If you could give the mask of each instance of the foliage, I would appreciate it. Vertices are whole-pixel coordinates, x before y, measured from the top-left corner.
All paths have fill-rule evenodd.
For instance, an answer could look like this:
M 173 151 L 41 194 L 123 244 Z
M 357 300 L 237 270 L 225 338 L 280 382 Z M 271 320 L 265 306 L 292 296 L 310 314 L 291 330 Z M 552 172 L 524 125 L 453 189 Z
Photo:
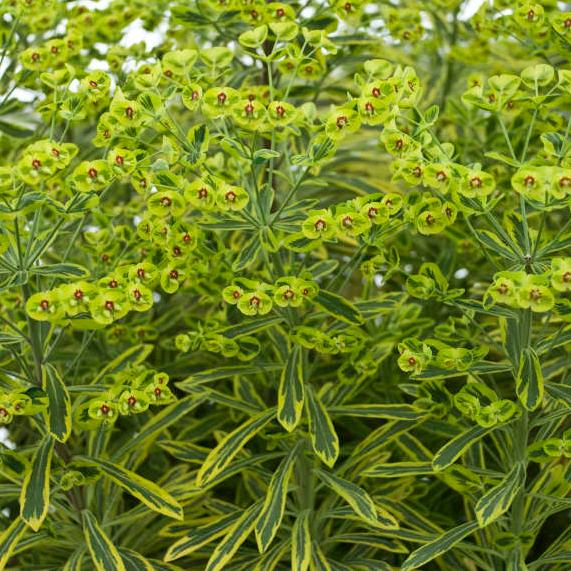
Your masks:
M 0 419 L 6 433 L 0 452 L 0 570 L 246 570 L 345 571 L 434 569 L 475 571 L 568 569 L 571 562 L 569 516 L 571 281 L 571 8 L 560 2 L 486 2 L 471 16 L 466 1 L 446 0 L 264 2 L 260 0 L 117 0 L 95 3 L 48 0 L 0 0 Z M 150 44 L 129 42 L 131 29 L 154 31 Z

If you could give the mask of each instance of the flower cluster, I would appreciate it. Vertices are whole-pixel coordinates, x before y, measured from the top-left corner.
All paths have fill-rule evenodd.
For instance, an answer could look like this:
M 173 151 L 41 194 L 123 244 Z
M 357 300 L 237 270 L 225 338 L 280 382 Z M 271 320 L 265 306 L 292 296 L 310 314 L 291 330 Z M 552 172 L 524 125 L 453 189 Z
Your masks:
M 237 279 L 234 284 L 225 288 L 222 293 L 223 298 L 228 304 L 235 305 L 240 312 L 246 315 L 264 315 L 270 312 L 274 304 L 281 308 L 297 308 L 305 302 L 313 299 L 319 291 L 317 284 L 309 278 L 291 276 L 279 278 L 273 285 L 244 278 Z
M 25 390 L 20 390 L 9 392 L 4 392 L 0 394 L 0 424 L 9 424 L 17 416 L 33 416 L 46 411 L 48 403 L 46 395 L 44 391 L 38 388 L 32 388 Z
M 102 423 L 109 425 L 115 422 L 121 416 L 144 413 L 151 405 L 165 405 L 174 401 L 175 397 L 168 386 L 169 378 L 167 374 L 142 367 L 130 368 L 124 372 L 112 376 L 111 381 L 113 385 L 104 393 L 91 398 L 84 402 L 77 408 L 76 415 L 77 425 L 85 429 L 95 428 Z
M 508 399 L 499 399 L 496 393 L 489 387 L 483 383 L 479 382 L 469 382 L 458 392 L 453 396 L 455 408 L 468 418 L 474 421 L 481 426 L 487 428 L 506 422 L 519 413 L 516 403 Z
M 392 193 L 376 193 L 338 204 L 334 208 L 309 211 L 307 218 L 301 223 L 301 232 L 290 235 L 287 241 L 287 246 L 295 251 L 301 251 L 311 248 L 324 241 L 350 240 L 369 233 L 369 238 L 374 239 L 376 227 L 386 224 L 391 217 L 399 213 L 403 206 L 403 199 L 400 194 Z
M 342 332 L 324 331 L 308 326 L 298 326 L 293 329 L 291 335 L 292 341 L 305 348 L 310 349 L 322 354 L 328 354 L 351 353 L 358 351 L 363 346 L 366 339 L 365 333 L 360 328 L 346 328 Z
M 557 296 L 571 291 L 571 258 L 552 258 L 550 271 L 542 274 L 528 274 L 522 271 L 517 272 L 507 271 L 499 272 L 494 276 L 494 280 L 486 292 L 486 304 L 501 303 L 516 308 L 530 309 L 535 312 L 545 312 L 551 310 L 555 305 Z
M 64 284 L 48 291 L 32 294 L 26 304 L 26 310 L 33 319 L 40 321 L 60 321 L 74 317 L 88 315 L 98 324 L 107 325 L 125 316 L 129 311 L 146 312 L 153 306 L 153 296 L 152 289 L 160 282 L 165 291 L 172 289 L 172 282 L 179 283 L 180 276 L 173 277 L 170 267 L 159 268 L 148 262 L 139 264 L 120 266 L 114 273 L 101 278 L 96 282 L 81 281 Z
M 485 346 L 479 346 L 471 349 L 460 347 L 454 347 L 436 339 L 431 339 L 424 342 L 416 338 L 407 338 L 397 346 L 399 351 L 398 365 L 400 369 L 417 376 L 430 366 L 439 369 L 450 371 L 466 371 L 472 366 L 483 359 L 489 349 Z
M 459 297 L 464 293 L 464 289 L 449 289 L 449 284 L 437 264 L 431 263 L 423 263 L 418 273 L 407 277 L 406 286 L 408 293 L 414 297 L 422 299 L 435 299 L 441 301 L 447 301 Z

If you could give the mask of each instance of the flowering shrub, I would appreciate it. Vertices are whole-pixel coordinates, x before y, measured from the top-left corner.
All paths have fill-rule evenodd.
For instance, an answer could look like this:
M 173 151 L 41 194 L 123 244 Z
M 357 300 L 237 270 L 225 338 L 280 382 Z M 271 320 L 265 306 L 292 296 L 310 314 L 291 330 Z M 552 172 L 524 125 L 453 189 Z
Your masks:
M 0 569 L 139 570 L 375 571 L 425 569 L 482 571 L 563 570 L 571 565 L 568 534 L 571 371 L 571 13 L 553 0 L 537 3 L 494 0 L 469 13 L 474 2 L 447 0 L 265 2 L 261 0 L 113 0 L 99 3 L 52 0 L 0 0 L 0 421 L 4 426 L 0 457 Z M 148 31 L 148 43 L 128 39 Z

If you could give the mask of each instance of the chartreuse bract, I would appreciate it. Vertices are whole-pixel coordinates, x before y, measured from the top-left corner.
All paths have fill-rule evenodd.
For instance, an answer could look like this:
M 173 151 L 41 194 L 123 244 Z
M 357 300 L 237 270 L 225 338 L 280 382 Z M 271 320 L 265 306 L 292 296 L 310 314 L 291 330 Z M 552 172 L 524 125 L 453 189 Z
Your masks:
M 435 0 L 266 2 L 261 0 L 185 0 L 66 2 L 59 0 L 0 0 L 0 570 L 386 571 L 391 570 L 562 571 L 571 565 L 569 526 L 571 362 L 571 8 L 563 2 Z

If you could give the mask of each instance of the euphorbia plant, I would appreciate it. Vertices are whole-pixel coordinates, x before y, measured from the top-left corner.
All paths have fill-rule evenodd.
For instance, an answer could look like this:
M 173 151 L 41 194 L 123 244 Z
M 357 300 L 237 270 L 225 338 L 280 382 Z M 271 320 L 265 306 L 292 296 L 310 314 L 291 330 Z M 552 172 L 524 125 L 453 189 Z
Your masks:
M 2 520 L 0 569 L 131 570 L 205 569 L 322 571 L 413 569 L 543 571 L 569 568 L 570 345 L 571 333 L 571 66 L 571 14 L 560 2 L 486 2 L 471 16 L 474 2 L 436 1 L 267 3 L 261 0 L 115 1 L 100 4 L 49 0 L 2 0 L 0 27 L 0 421 L 5 427 L 0 457 Z M 131 25 L 152 32 L 152 44 L 129 43 Z

